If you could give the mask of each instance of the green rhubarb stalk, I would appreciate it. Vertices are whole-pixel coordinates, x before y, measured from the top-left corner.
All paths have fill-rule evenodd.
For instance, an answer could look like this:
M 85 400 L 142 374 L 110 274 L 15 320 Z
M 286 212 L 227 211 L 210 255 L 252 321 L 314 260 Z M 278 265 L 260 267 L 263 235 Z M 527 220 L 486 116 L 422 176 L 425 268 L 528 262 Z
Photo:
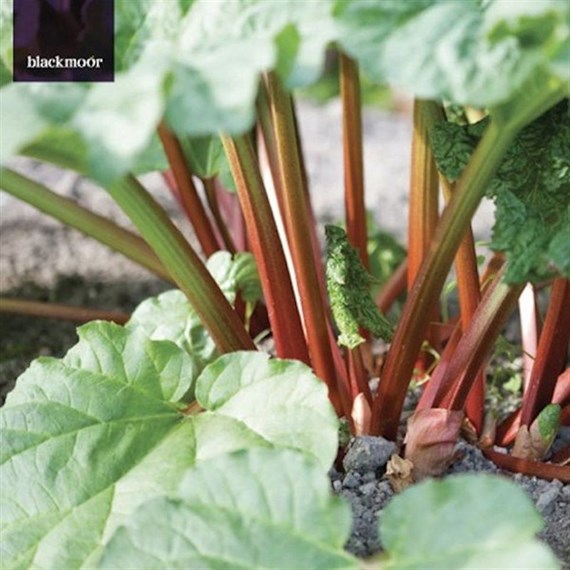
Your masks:
M 328 333 L 324 299 L 322 294 L 314 259 L 309 226 L 311 222 L 304 190 L 303 181 L 297 146 L 291 103 L 289 96 L 285 91 L 276 75 L 269 73 L 267 80 L 270 106 L 272 113 L 282 184 L 283 217 L 289 238 L 292 257 L 298 284 L 310 355 L 316 374 L 325 381 L 334 394 L 336 390 L 336 373 Z
M 165 125 L 161 124 L 158 128 L 158 132 L 172 171 L 182 205 L 193 227 L 204 254 L 208 257 L 220 249 L 209 219 L 193 182 L 192 175 L 179 140 Z
M 280 358 L 290 358 L 297 359 L 309 364 L 309 356 L 290 278 L 283 250 L 259 169 L 252 146 L 247 136 L 232 138 L 222 135 L 222 140 L 236 184 L 238 195 L 246 223 L 251 248 L 257 262 L 277 354 Z
M 117 311 L 112 311 L 66 305 L 62 304 L 50 303 L 5 297 L 0 297 L 0 313 L 10 313 L 63 320 L 69 320 L 83 323 L 94 320 L 103 320 L 110 321 L 120 324 L 124 324 L 129 318 L 129 314 Z
M 0 187 L 15 197 L 26 202 L 45 213 L 69 226 L 74 228 L 91 237 L 120 253 L 164 279 L 171 281 L 172 277 L 142 238 L 103 217 L 92 212 L 73 201 L 57 194 L 40 184 L 8 168 L 1 168 L 0 173 Z
M 351 244 L 357 249 L 363 265 L 368 271 L 369 265 L 367 246 L 368 242 L 366 212 L 364 194 L 364 175 L 361 106 L 359 75 L 357 63 L 347 56 L 340 53 L 340 89 L 343 114 L 343 145 L 345 200 L 345 208 L 347 235 Z
M 255 350 L 255 346 L 239 318 L 202 262 L 164 211 L 134 177 L 130 176 L 110 185 L 107 189 L 113 198 L 132 221 L 163 263 L 179 287 L 185 294 L 219 349 L 222 353 L 243 350 Z

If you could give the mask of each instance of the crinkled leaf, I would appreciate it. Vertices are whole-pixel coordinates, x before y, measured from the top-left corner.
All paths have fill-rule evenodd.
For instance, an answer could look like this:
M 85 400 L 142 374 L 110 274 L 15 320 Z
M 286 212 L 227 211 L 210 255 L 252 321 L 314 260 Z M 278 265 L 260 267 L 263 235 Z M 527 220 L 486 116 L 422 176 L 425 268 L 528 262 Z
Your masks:
M 442 481 L 430 480 L 412 487 L 393 499 L 383 512 L 380 524 L 380 538 L 388 555 L 383 569 L 440 570 L 444 568 L 467 569 L 493 568 L 498 569 L 530 569 L 553 570 L 559 568 L 556 559 L 548 547 L 535 538 L 535 533 L 541 530 L 543 522 L 526 494 L 513 483 L 498 477 L 478 474 L 449 477 Z
M 320 468 L 300 454 L 289 451 L 253 450 L 225 456 L 203 463 L 186 477 L 177 496 L 156 499 L 145 504 L 115 534 L 109 543 L 101 560 L 100 568 L 267 568 L 309 568 L 313 569 L 360 568 L 358 561 L 342 549 L 350 531 L 350 510 L 348 505 L 330 494 L 330 482 Z
M 408 89 L 419 97 L 445 99 L 458 103 L 493 107 L 518 97 L 520 91 L 536 77 L 554 76 L 565 81 L 568 75 L 568 4 L 563 2 L 548 3 L 537 10 L 534 2 L 519 2 L 512 13 L 512 2 L 496 0 L 485 6 L 478 0 L 419 0 L 411 2 L 360 0 L 337 0 L 337 16 L 340 27 L 340 44 L 359 61 L 364 71 L 377 81 L 389 81 Z
M 327 285 L 334 320 L 341 333 L 338 340 L 339 344 L 352 349 L 365 341 L 359 332 L 361 327 L 369 331 L 376 336 L 388 340 L 392 337 L 392 326 L 378 309 L 371 296 L 370 291 L 371 278 L 363 267 L 356 250 L 351 246 L 343 229 L 337 226 L 326 225 L 327 253 L 326 271 Z
M 336 456 L 338 441 L 337 437 L 338 420 L 331 406 L 327 405 L 327 390 L 325 384 L 317 379 L 307 366 L 296 361 L 270 359 L 267 354 L 260 352 L 237 352 L 221 357 L 204 369 L 196 384 L 196 400 L 205 409 L 234 420 L 241 427 L 246 427 L 272 444 L 298 449 L 315 456 L 327 470 Z M 201 421 L 208 421 L 205 416 Z
M 568 234 L 570 223 L 570 124 L 568 120 L 568 104 L 564 101 L 522 131 L 508 150 L 488 190 L 488 195 L 494 198 L 496 205 L 496 221 L 493 231 L 492 248 L 506 253 L 508 262 L 507 281 L 512 283 L 544 280 L 555 274 L 570 277 L 570 240 Z M 432 133 L 432 145 L 439 169 L 450 179 L 457 179 L 466 165 L 483 132 L 486 121 L 474 125 L 463 127 L 449 123 L 440 123 Z
M 192 426 L 170 400 L 185 392 L 190 364 L 188 355 L 171 343 L 150 341 L 141 334 L 107 323 L 92 323 L 79 329 L 80 341 L 64 359 L 40 358 L 21 377 L 0 413 L 2 425 L 2 457 L 0 467 L 2 506 L 3 562 L 6 568 L 24 567 L 61 568 L 79 567 L 92 556 L 126 515 L 146 499 L 175 489 L 183 473 L 193 462 Z
M 295 447 L 328 463 L 320 469 L 324 477 L 336 452 L 338 424 L 323 383 L 313 376 L 309 368 L 287 361 L 260 362 L 259 353 L 231 353 L 204 371 L 197 381 L 203 396 L 205 390 L 226 401 L 213 403 L 202 397 L 202 403 L 211 410 L 195 417 L 183 415 L 178 399 L 192 382 L 193 364 L 191 357 L 171 342 L 149 340 L 141 330 L 131 330 L 107 323 L 92 323 L 79 329 L 80 341 L 63 359 L 41 358 L 21 376 L 0 413 L 2 432 L 0 456 L 3 562 L 5 568 L 37 567 L 55 569 L 93 566 L 112 533 L 139 504 L 153 497 L 175 492 L 184 473 L 204 458 L 244 448 L 281 446 Z M 299 434 L 298 442 L 283 433 L 288 429 Z

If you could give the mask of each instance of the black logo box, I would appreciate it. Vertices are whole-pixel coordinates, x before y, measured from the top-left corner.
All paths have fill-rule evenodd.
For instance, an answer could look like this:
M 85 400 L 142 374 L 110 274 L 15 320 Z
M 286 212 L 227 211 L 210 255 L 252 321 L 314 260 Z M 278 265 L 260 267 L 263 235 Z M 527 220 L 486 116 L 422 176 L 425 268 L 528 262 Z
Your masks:
M 13 22 L 14 26 L 13 45 L 13 80 L 19 82 L 109 82 L 114 80 L 114 0 L 13 0 Z

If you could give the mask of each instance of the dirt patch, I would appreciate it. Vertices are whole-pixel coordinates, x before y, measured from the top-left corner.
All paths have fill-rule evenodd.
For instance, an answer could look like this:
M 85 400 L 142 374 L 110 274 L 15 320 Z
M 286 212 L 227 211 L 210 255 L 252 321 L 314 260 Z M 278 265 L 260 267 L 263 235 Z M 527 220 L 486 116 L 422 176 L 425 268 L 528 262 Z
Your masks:
M 13 387 L 17 378 L 29 365 L 32 360 L 40 356 L 48 356 L 61 357 L 77 342 L 76 323 L 48 318 L 40 318 L 22 315 L 3 314 L 0 320 L 0 399 L 3 404 L 6 395 Z M 28 282 L 17 288 L 2 292 L 6 296 L 48 302 L 65 303 L 70 305 L 131 312 L 143 299 L 172 287 L 159 279 L 153 280 L 114 282 L 86 281 L 82 276 L 59 277 L 52 289 Z

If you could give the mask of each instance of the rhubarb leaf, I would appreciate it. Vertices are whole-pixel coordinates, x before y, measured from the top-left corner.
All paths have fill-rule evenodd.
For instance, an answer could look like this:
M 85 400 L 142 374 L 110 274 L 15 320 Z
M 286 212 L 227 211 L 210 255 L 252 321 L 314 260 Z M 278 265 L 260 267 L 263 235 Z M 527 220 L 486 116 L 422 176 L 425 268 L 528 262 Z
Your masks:
M 127 325 L 128 328 L 138 328 L 144 331 L 146 335 L 155 340 L 170 340 L 190 354 L 195 361 L 199 371 L 216 357 L 218 353 L 214 343 L 185 295 L 180 290 L 171 290 L 143 301 L 134 311 Z M 212 255 L 208 260 L 206 265 L 230 303 L 234 304 L 238 291 L 244 300 L 253 303 L 261 298 L 261 287 L 254 257 L 249 253 L 242 252 L 233 255 L 223 250 Z
M 327 393 L 325 384 L 317 379 L 306 365 L 296 361 L 270 359 L 267 354 L 260 352 L 238 352 L 222 356 L 205 368 L 196 383 L 196 400 L 204 409 L 233 420 L 237 425 L 246 427 L 272 444 L 301 450 L 314 456 L 327 470 L 336 456 L 338 442 L 336 430 L 339 423 L 331 407 L 326 405 Z M 208 421 L 206 416 L 199 421 Z M 206 446 L 209 441 L 203 440 Z
M 518 568 L 552 570 L 559 569 L 558 561 L 548 547 L 534 536 L 544 526 L 540 516 L 525 493 L 513 483 L 498 477 L 478 474 L 449 477 L 442 481 L 430 480 L 414 486 L 392 500 L 382 514 L 380 525 L 380 539 L 388 555 L 381 569 L 438 570 L 445 568 L 470 569 L 486 568 L 503 569 Z
M 392 326 L 375 305 L 370 293 L 371 276 L 367 274 L 359 258 L 358 253 L 350 244 L 344 230 L 338 226 L 326 225 L 327 253 L 326 273 L 327 285 L 333 316 L 340 333 L 338 344 L 352 349 L 365 341 L 359 332 L 361 327 L 369 331 L 375 336 L 390 341 L 392 334 Z
M 570 8 L 566 2 L 520 2 L 511 10 L 513 3 L 506 0 L 482 1 L 419 0 L 412 2 L 361 0 L 337 0 L 336 14 L 340 28 L 339 42 L 345 50 L 358 60 L 364 72 L 379 82 L 391 82 L 412 92 L 418 97 L 449 100 L 458 103 L 484 107 L 495 107 L 518 97 L 528 84 L 534 83 L 537 77 L 545 79 L 552 77 L 565 81 L 568 77 L 568 43 Z
M 113 83 L 100 83 L 92 87 L 86 97 L 85 101 L 72 120 L 72 124 L 82 136 L 87 145 L 89 166 L 89 173 L 104 184 L 109 184 L 135 166 L 136 160 L 150 145 L 157 125 L 164 111 L 164 96 L 163 92 L 166 71 L 162 62 L 157 58 L 152 57 L 150 62 L 146 61 L 138 63 L 127 71 L 117 76 Z
M 187 382 L 188 355 L 171 343 L 149 341 L 141 334 L 107 323 L 92 323 L 79 329 L 80 340 L 64 359 L 40 358 L 21 376 L 0 412 L 2 435 L 0 474 L 3 548 L 3 563 L 6 568 L 26 567 L 67 568 L 83 566 L 125 516 L 146 499 L 176 489 L 183 474 L 193 463 L 193 427 L 171 400 L 186 388 L 176 382 Z
M 254 101 L 257 94 L 259 75 L 264 71 L 276 68 L 289 88 L 310 84 L 318 78 L 323 61 L 325 47 L 334 37 L 335 30 L 331 15 L 332 4 L 318 0 L 267 2 L 263 0 L 227 0 L 220 2 L 196 0 L 181 23 L 181 33 L 177 51 L 180 55 L 173 65 L 173 82 L 167 114 L 170 124 L 178 133 L 199 136 L 224 131 L 230 134 L 241 134 L 254 123 Z M 281 32 L 292 25 L 296 31 L 294 38 L 296 49 L 290 49 L 291 35 L 283 36 Z M 278 69 L 279 62 L 286 63 Z
M 537 282 L 559 274 L 570 278 L 570 241 L 567 236 L 570 223 L 570 129 L 567 102 L 563 102 L 522 130 L 508 150 L 488 190 L 488 196 L 494 199 L 496 206 L 496 217 L 491 245 L 494 250 L 505 252 L 508 262 L 506 280 L 510 283 Z M 466 165 L 487 124 L 486 120 L 480 123 L 464 127 L 449 123 L 441 123 L 436 126 L 431 137 L 435 157 L 441 172 L 451 180 L 457 179 Z
M 330 482 L 322 470 L 306 457 L 292 451 L 252 450 L 223 456 L 201 464 L 185 478 L 177 494 L 147 502 L 115 534 L 107 546 L 100 562 L 100 568 L 235 568 L 245 569 L 266 568 L 310 568 L 315 569 L 360 568 L 358 560 L 342 550 L 350 532 L 351 518 L 348 505 L 330 493 Z
M 233 255 L 225 251 L 215 252 L 208 260 L 207 265 L 209 270 L 215 278 L 227 299 L 233 304 L 235 300 L 237 292 L 240 292 L 244 301 L 254 303 L 261 299 L 262 293 L 260 280 L 254 256 L 248 252 L 239 252 Z
M 205 458 L 245 448 L 287 446 L 315 456 L 324 479 L 337 450 L 338 422 L 323 385 L 304 364 L 273 360 L 259 353 L 232 353 L 213 363 L 196 380 L 200 402 L 208 411 L 195 417 L 185 415 L 186 401 L 193 386 L 193 366 L 190 356 L 171 342 L 149 340 L 143 332 L 97 321 L 79 329 L 80 342 L 62 359 L 40 358 L 21 376 L 0 412 L 1 439 L 0 444 L 0 498 L 3 565 L 7 568 L 36 567 L 58 570 L 62 568 L 93 567 L 114 530 L 142 503 L 151 498 L 175 492 L 184 474 Z
M 154 340 L 168 340 L 173 342 L 188 353 L 195 359 L 200 370 L 217 356 L 217 351 L 214 343 L 184 294 L 178 290 L 171 290 L 154 297 L 145 300 L 136 308 L 126 326 L 130 329 L 140 329 L 150 338 Z

